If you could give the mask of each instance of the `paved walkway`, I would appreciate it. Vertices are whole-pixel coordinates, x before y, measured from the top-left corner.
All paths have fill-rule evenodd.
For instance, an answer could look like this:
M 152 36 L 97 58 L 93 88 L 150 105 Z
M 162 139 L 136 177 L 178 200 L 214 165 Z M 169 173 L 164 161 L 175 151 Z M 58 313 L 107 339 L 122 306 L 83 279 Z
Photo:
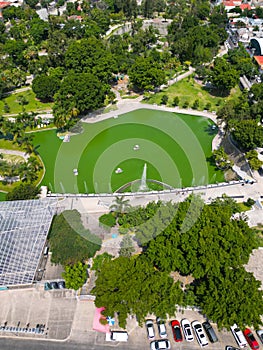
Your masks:
M 26 161 L 29 157 L 29 155 L 24 152 L 15 150 L 1 149 L 0 150 L 0 154 L 4 154 L 13 155 L 20 156 L 24 158 Z

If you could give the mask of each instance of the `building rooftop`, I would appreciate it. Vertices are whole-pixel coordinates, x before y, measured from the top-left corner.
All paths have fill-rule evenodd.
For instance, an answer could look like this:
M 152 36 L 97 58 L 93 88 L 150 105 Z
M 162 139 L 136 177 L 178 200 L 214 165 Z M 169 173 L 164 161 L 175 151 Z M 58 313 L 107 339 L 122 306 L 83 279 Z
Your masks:
M 28 285 L 33 283 L 35 274 L 41 257 L 53 217 L 56 212 L 57 201 L 53 199 L 46 199 L 44 200 L 34 200 L 12 201 L 0 202 L 0 286 Z

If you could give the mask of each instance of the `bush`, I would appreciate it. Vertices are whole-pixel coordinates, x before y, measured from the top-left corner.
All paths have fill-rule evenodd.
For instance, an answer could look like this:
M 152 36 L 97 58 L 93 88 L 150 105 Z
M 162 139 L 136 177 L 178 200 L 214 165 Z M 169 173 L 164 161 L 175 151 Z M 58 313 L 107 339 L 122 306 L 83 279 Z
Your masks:
M 194 109 L 198 109 L 199 107 L 199 101 L 200 100 L 196 99 L 193 104 L 192 107 Z
M 166 105 L 168 101 L 168 96 L 167 95 L 163 95 L 161 99 L 161 104 Z
M 188 108 L 189 106 L 189 102 L 187 101 L 185 101 L 183 105 L 183 108 Z
M 255 200 L 251 199 L 253 198 L 248 198 L 248 199 L 244 204 L 249 207 L 251 207 L 255 204 Z
M 107 227 L 110 228 L 115 226 L 116 224 L 116 217 L 111 213 L 107 213 L 109 214 L 103 214 L 103 215 L 99 217 L 99 221 L 102 226 L 103 224 L 103 227 Z
M 211 104 L 212 103 L 208 102 L 205 107 L 206 110 L 210 110 L 211 108 Z
M 173 100 L 173 106 L 178 106 L 180 101 L 179 97 L 177 96 L 175 96 Z

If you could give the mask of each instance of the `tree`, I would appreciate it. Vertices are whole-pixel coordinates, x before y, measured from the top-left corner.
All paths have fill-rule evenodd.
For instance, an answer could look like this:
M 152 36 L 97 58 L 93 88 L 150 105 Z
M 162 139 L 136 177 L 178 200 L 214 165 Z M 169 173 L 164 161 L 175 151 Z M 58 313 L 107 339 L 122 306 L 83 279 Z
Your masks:
M 227 93 L 238 83 L 239 76 L 237 72 L 232 66 L 232 65 L 222 58 L 216 58 L 214 64 L 214 65 L 210 72 L 209 77 L 210 80 L 213 85 L 222 92 Z
M 102 253 L 104 254 L 95 255 L 97 256 L 93 258 L 93 262 L 92 267 L 91 269 L 95 271 L 100 271 L 102 266 L 104 262 L 104 261 L 108 261 L 112 259 L 113 257 L 112 255 L 107 253 L 107 252 Z
M 260 324 L 262 324 L 260 317 L 263 313 L 263 306 L 262 302 L 263 292 L 260 288 L 260 281 L 256 280 L 252 273 L 247 272 L 243 267 L 236 268 L 238 269 L 227 268 L 222 271 L 220 275 L 211 275 L 206 279 L 197 283 L 195 290 L 198 302 L 206 316 L 213 321 L 217 323 L 220 328 L 225 327 L 230 328 L 235 322 L 242 328 L 246 326 L 253 326 L 256 330 Z
M 62 273 L 62 277 L 66 280 L 65 281 L 66 288 L 71 289 L 77 290 L 82 287 L 85 282 L 87 278 L 87 266 L 81 262 L 78 262 L 72 266 L 65 266 L 65 272 Z
M 57 78 L 52 76 L 44 75 L 45 74 L 37 76 L 33 79 L 32 85 L 32 89 L 36 95 L 36 97 L 40 99 L 41 100 L 49 100 L 49 101 L 53 100 L 55 93 L 59 90 L 60 86 L 60 80 Z
M 166 105 L 168 101 L 168 96 L 167 95 L 163 95 L 161 99 L 161 104 L 162 104 Z
M 65 211 L 61 214 L 54 217 L 50 232 L 49 233 L 49 239 L 52 252 L 52 262 L 64 265 L 72 265 L 80 261 L 82 262 L 93 256 L 100 247 L 101 241 L 98 237 L 90 233 L 90 231 L 85 229 L 82 224 L 80 214 L 75 210 L 70 211 Z
M 180 101 L 179 97 L 177 96 L 175 96 L 173 100 L 173 106 L 178 106 Z
M 132 256 L 132 255 L 135 251 L 132 240 L 129 234 L 128 234 L 124 236 L 120 244 L 120 248 L 119 253 L 120 256 L 128 257 L 128 258 Z
M 247 151 L 254 149 L 258 147 L 262 147 L 263 141 L 263 128 L 260 124 L 259 126 L 257 120 L 239 120 L 241 121 L 232 120 L 229 127 L 232 135 L 241 148 Z
M 140 90 L 147 91 L 152 90 L 157 87 L 165 83 L 165 73 L 162 68 L 159 64 L 154 62 L 149 58 L 138 57 L 128 72 L 130 80 L 134 87 Z
M 85 113 L 89 111 L 95 110 L 102 106 L 105 98 L 105 94 L 109 92 L 109 86 L 104 84 L 97 79 L 94 75 L 86 73 L 81 73 L 77 74 L 71 73 L 65 77 L 61 84 L 60 88 L 53 98 L 55 102 L 53 107 L 53 111 L 55 120 L 60 120 L 60 118 L 66 123 L 73 119 L 71 112 L 75 109 L 79 111 L 79 113 Z M 61 121 L 62 127 L 63 125 Z
M 213 157 L 218 168 L 225 170 L 232 167 L 233 166 L 233 162 L 229 160 L 229 158 L 225 151 L 224 151 L 223 147 L 221 147 L 218 149 L 213 151 Z
M 256 150 L 252 150 L 246 153 L 246 157 L 248 160 L 250 167 L 254 170 L 258 170 L 263 166 L 263 162 L 262 161 L 258 159 L 258 154 Z
M 130 199 L 126 199 L 125 201 L 125 196 L 117 196 L 114 201 L 114 203 L 110 206 L 110 210 L 114 211 L 117 215 L 118 216 L 128 211 L 130 207 L 129 200 Z
M 20 184 L 20 185 L 16 187 L 6 195 L 6 200 L 10 201 L 19 200 L 23 200 L 36 199 L 40 191 L 39 190 L 36 186 L 34 186 L 31 184 Z
M 96 296 L 95 303 L 97 307 L 105 306 L 107 315 L 113 316 L 116 311 L 118 313 L 119 326 L 125 327 L 127 315 L 131 314 L 135 315 L 140 325 L 148 313 L 153 313 L 163 318 L 168 314 L 173 315 L 176 309 L 176 304 L 181 304 L 183 299 L 183 293 L 180 287 L 179 283 L 174 283 L 173 279 L 166 273 L 159 271 L 149 264 L 147 260 L 143 257 L 138 256 L 130 258 L 122 257 L 112 260 L 104 262 L 100 270 L 97 274 L 96 285 L 91 292 Z

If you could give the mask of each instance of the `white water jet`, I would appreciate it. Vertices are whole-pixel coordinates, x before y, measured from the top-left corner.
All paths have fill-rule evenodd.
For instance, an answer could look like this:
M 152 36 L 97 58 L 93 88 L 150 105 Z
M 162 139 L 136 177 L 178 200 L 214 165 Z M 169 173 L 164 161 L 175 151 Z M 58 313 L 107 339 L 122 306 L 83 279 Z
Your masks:
M 139 186 L 139 191 L 147 191 L 148 189 L 148 187 L 146 183 L 147 175 L 147 165 L 145 162 L 142 175 L 141 179 L 140 188 Z

